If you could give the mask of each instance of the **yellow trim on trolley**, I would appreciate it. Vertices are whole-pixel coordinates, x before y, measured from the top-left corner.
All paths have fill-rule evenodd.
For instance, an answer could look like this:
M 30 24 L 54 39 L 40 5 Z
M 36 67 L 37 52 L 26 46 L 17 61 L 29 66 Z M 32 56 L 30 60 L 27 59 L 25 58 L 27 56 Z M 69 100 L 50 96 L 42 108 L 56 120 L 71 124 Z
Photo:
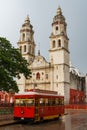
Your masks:
M 51 116 L 47 116 L 43 117 L 44 120 L 57 118 L 60 116 L 58 115 L 53 115 Z

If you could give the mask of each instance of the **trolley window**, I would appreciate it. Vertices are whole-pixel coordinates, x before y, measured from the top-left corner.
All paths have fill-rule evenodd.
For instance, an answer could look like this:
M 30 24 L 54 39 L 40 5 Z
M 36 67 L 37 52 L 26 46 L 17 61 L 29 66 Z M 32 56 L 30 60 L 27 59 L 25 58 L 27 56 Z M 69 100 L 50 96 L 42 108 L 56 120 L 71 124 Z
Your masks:
M 15 102 L 15 106 L 34 106 L 35 102 L 35 100 L 33 99 L 16 99 Z
M 55 106 L 55 98 L 52 98 L 51 100 L 52 106 Z
M 45 101 L 44 98 L 40 98 L 39 100 L 39 104 L 40 106 L 44 106 L 45 105 Z
M 45 100 L 45 104 L 46 106 L 50 106 L 51 104 L 51 99 L 50 98 L 46 98 Z
M 58 105 L 59 105 L 59 98 L 56 98 L 55 100 L 55 104 Z
M 24 99 L 20 99 L 20 106 L 26 106 L 26 100 Z
M 33 99 L 28 99 L 26 100 L 27 106 L 34 106 L 35 104 L 35 100 Z
M 59 105 L 64 105 L 64 99 L 63 98 L 59 98 Z
M 61 105 L 64 105 L 64 100 L 65 99 L 61 98 Z
M 20 99 L 16 99 L 15 102 L 15 106 L 19 106 L 20 104 Z

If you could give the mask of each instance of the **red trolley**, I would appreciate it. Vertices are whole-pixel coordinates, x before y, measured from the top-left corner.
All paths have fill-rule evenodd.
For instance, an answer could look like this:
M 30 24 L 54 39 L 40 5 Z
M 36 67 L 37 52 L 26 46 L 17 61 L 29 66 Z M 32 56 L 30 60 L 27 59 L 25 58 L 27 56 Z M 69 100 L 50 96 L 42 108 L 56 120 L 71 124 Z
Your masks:
M 60 96 L 56 93 L 58 92 L 44 90 L 34 89 L 31 90 L 20 94 L 16 94 L 15 96 L 14 111 L 14 119 L 26 120 L 30 120 L 35 122 L 44 120 L 49 119 L 57 118 L 62 115 L 64 114 L 64 97 L 62 96 Z

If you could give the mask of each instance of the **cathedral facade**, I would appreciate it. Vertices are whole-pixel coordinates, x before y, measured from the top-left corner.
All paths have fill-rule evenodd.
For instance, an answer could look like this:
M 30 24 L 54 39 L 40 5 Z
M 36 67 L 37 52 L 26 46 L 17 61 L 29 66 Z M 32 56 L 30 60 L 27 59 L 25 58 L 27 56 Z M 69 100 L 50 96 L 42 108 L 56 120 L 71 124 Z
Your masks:
M 18 42 L 18 46 L 22 55 L 27 61 L 29 64 L 29 69 L 31 69 L 32 75 L 33 76 L 29 79 L 24 79 L 26 78 L 22 75 L 21 74 L 21 79 L 16 79 L 20 92 L 34 88 L 40 89 L 57 91 L 59 95 L 64 95 L 65 97 L 65 103 L 68 103 L 69 101 L 69 89 L 75 87 L 77 90 L 77 85 L 78 81 L 74 81 L 73 75 L 73 71 L 75 71 L 75 69 L 71 70 L 73 69 L 70 70 L 70 59 L 69 44 L 69 40 L 67 34 L 67 24 L 64 16 L 63 16 L 61 8 L 59 7 L 53 19 L 52 26 L 52 31 L 50 35 L 50 40 L 49 45 L 50 43 L 49 54 L 49 61 L 45 61 L 47 60 L 40 54 L 40 50 L 38 50 L 38 54 L 36 56 L 35 53 L 35 49 L 36 45 L 34 39 L 34 32 L 33 27 L 30 22 L 28 15 L 24 22 L 20 30 L 20 38 Z M 82 83 L 83 81 L 85 85 L 85 83 L 86 82 L 81 80 Z M 79 75 L 76 77 L 80 77 Z M 75 73 L 74 74 L 75 76 Z

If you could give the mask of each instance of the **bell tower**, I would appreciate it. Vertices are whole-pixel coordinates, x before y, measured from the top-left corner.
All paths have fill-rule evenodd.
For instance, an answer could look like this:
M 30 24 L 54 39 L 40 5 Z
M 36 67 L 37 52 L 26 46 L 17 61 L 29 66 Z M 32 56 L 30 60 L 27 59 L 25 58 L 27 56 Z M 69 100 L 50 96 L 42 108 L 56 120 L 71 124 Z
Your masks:
M 69 87 L 70 83 L 69 68 L 69 49 L 68 44 L 69 38 L 68 40 L 66 29 L 67 25 L 65 21 L 65 17 L 62 15 L 62 11 L 60 7 L 57 10 L 56 14 L 53 19 L 52 26 L 52 32 L 50 36 L 50 51 L 49 49 L 50 62 L 54 67 L 52 79 L 53 78 L 52 82 L 53 80 L 54 84 L 53 82 L 52 84 L 57 91 L 58 89 L 58 93 L 61 95 L 64 95 L 65 99 L 65 103 L 68 103 L 69 97 Z
M 30 23 L 29 16 L 27 16 L 27 17 L 24 22 L 24 23 L 21 28 L 20 31 L 20 38 L 18 42 L 18 45 L 21 53 L 24 58 L 25 56 L 25 60 L 26 59 L 28 63 L 31 63 L 33 60 L 35 56 L 35 49 L 34 36 L 33 37 L 34 34 L 33 27 Z

